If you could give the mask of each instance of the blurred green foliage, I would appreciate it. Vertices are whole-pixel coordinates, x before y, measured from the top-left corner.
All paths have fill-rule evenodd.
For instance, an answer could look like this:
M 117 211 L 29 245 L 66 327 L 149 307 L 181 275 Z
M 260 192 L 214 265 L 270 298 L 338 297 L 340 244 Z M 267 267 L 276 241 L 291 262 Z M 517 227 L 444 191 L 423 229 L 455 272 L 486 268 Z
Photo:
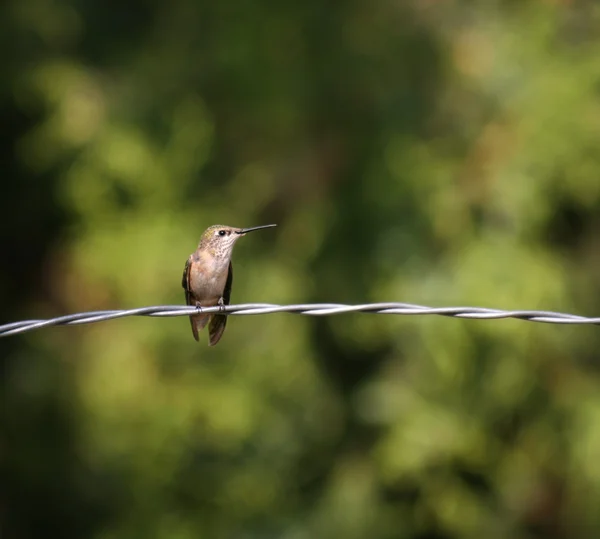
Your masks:
M 478 305 L 501 308 L 550 309 L 598 316 L 600 290 L 600 5 L 593 0 L 468 2 L 464 0 L 223 2 L 193 1 L 6 0 L 0 8 L 0 151 L 2 158 L 0 314 L 4 322 L 91 310 L 183 302 L 180 274 L 203 229 L 215 222 L 244 227 L 277 221 L 279 229 L 246 237 L 236 248 L 233 302 L 338 302 L 403 301 L 435 305 Z M 482 322 L 431 317 L 381 317 L 359 314 L 322 318 L 276 315 L 233 318 L 218 348 L 194 343 L 187 319 L 128 319 L 80 327 L 50 329 L 1 340 L 3 494 L 0 515 L 4 538 L 44 537 L 113 539 L 264 538 L 580 538 L 600 536 L 600 331 L 594 327 L 547 326 L 517 321 Z

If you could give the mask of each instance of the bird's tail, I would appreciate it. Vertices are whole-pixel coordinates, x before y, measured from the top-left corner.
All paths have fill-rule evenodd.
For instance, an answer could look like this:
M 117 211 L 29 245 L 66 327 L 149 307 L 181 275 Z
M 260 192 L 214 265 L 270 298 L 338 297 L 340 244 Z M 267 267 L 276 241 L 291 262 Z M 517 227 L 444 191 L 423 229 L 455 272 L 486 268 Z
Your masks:
M 207 314 L 205 315 L 194 315 L 189 317 L 190 319 L 192 330 L 193 335 L 196 341 L 199 341 L 198 333 L 206 326 L 211 316 Z
M 212 316 L 208 329 L 209 333 L 209 346 L 213 346 L 218 343 L 225 329 L 228 317 L 224 315 L 219 315 L 217 314 Z

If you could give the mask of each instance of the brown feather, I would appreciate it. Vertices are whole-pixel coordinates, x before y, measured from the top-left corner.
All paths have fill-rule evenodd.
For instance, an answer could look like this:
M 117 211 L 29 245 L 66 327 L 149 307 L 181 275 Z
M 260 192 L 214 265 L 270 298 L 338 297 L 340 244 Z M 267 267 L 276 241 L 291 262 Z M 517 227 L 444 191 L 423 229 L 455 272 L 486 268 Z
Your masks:
M 186 305 L 196 305 L 196 302 L 193 301 L 190 284 L 191 255 L 186 262 L 182 278 L 182 286 L 185 292 Z M 208 316 L 199 316 L 195 315 L 189 317 L 193 335 L 195 340 L 199 341 L 198 331 L 202 329 L 206 324 L 208 320 L 203 321 L 202 318 L 208 318 Z
M 224 315 L 214 314 L 211 318 L 208 330 L 209 332 L 209 346 L 213 346 L 217 344 L 225 331 L 228 316 Z M 233 276 L 232 265 L 230 261 L 227 279 L 222 298 L 223 300 L 222 305 L 230 305 Z

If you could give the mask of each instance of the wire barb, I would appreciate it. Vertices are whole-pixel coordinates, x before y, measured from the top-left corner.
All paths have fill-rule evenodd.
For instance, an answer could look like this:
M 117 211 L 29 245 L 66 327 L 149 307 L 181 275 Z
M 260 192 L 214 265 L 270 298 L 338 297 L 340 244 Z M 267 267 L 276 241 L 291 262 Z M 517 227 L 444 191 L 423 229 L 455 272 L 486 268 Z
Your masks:
M 231 315 L 257 315 L 279 313 L 288 313 L 315 316 L 326 316 L 357 312 L 376 314 L 415 315 L 437 315 L 469 319 L 490 320 L 509 318 L 543 323 L 600 325 L 600 317 L 593 318 L 551 311 L 521 310 L 506 311 L 497 309 L 474 307 L 447 307 L 435 308 L 413 304 L 392 302 L 351 305 L 331 303 L 282 305 L 262 303 L 253 303 L 202 308 L 203 314 L 217 313 Z M 0 325 L 0 338 L 57 325 L 73 325 L 93 323 L 131 316 L 148 316 L 163 317 L 186 316 L 197 314 L 197 308 L 192 306 L 172 305 L 162 305 L 123 310 L 110 310 L 79 313 L 42 320 L 28 320 Z

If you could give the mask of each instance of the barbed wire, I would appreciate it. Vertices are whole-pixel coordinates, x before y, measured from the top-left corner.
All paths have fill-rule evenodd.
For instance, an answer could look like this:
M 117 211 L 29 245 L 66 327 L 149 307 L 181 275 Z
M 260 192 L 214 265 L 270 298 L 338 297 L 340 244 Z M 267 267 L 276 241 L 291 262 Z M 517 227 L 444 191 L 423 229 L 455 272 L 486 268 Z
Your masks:
M 251 303 L 218 307 L 200 308 L 192 306 L 172 305 L 153 306 L 123 310 L 108 310 L 79 313 L 47 319 L 21 321 L 0 325 L 0 338 L 57 325 L 79 325 L 111 320 L 131 316 L 144 316 L 163 317 L 186 316 L 202 313 L 207 314 L 218 313 L 230 315 L 256 315 L 280 313 L 288 313 L 315 316 L 326 316 L 357 312 L 375 314 L 416 315 L 437 315 L 461 318 L 484 320 L 493 320 L 511 318 L 534 322 L 561 324 L 577 324 L 600 325 L 600 317 L 593 318 L 551 311 L 527 310 L 504 310 L 476 307 L 441 307 L 437 308 L 405 303 L 390 302 L 353 305 L 330 303 L 281 305 L 262 303 Z

